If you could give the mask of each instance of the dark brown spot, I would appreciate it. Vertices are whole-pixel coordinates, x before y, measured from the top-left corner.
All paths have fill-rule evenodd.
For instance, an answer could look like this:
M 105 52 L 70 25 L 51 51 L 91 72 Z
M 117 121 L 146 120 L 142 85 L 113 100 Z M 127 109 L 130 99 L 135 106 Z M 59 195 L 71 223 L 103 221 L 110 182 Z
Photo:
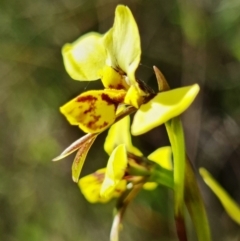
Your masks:
M 96 116 L 97 115 L 92 115 L 90 116 L 94 119 L 93 120 L 87 123 L 87 126 L 92 129 L 95 129 L 92 127 L 96 126 L 96 122 L 100 119 L 101 116 L 100 115 Z
M 123 192 L 123 190 L 117 189 L 115 189 L 115 192 L 119 193 L 119 194 Z
M 116 88 L 117 89 L 121 90 L 119 89 L 125 89 L 125 88 L 122 84 L 118 84 Z
M 105 121 L 103 124 L 104 127 L 108 125 L 109 124 Z
M 120 95 L 120 94 L 111 98 L 106 94 L 102 93 L 104 94 L 101 94 L 101 97 L 103 101 L 107 102 L 108 105 L 114 105 L 115 107 L 116 108 L 118 104 L 123 102 L 124 98 L 124 95 Z
M 90 113 L 88 112 L 92 112 L 96 109 L 95 106 L 91 105 L 88 109 L 83 112 L 85 114 Z
M 78 102 L 83 102 L 87 101 L 88 102 L 93 102 L 97 100 L 97 98 L 91 95 L 86 95 L 88 96 L 80 96 L 75 100 Z
M 121 90 L 121 89 L 125 90 L 125 89 L 124 85 L 120 84 L 116 85 L 118 86 L 113 85 L 109 85 L 110 90 L 111 89 L 114 89 Z
M 102 93 L 101 96 L 102 100 L 107 102 L 108 104 L 109 105 L 115 104 L 114 105 L 117 103 L 115 102 L 106 94 Z
M 91 115 L 91 116 L 94 120 L 87 123 L 88 128 L 93 129 L 101 129 L 107 126 L 109 123 L 105 121 L 102 125 L 98 124 L 97 123 L 101 116 L 100 115 L 98 116 Z

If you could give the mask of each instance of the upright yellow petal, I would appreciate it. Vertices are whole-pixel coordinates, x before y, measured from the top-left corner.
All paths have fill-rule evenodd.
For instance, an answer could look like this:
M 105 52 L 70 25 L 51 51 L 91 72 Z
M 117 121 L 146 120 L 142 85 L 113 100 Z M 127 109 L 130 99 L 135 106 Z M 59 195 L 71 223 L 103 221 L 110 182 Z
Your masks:
M 65 44 L 62 49 L 62 52 L 65 68 L 68 73 L 73 79 L 78 80 L 87 81 L 92 80 L 96 80 L 100 78 L 99 71 L 105 66 L 106 56 L 106 51 L 103 44 L 103 35 L 98 33 L 92 32 L 87 34 L 86 34 L 81 37 L 71 44 Z
M 171 147 L 167 146 L 159 148 L 149 155 L 147 158 L 152 161 L 156 163 L 162 167 L 169 170 L 172 170 L 173 168 L 171 155 L 172 155 Z
M 107 89 L 105 90 L 97 90 L 89 91 L 85 92 L 72 100 L 60 108 L 61 113 L 65 115 L 65 116 L 72 125 L 78 125 L 84 132 L 89 133 L 96 133 L 102 131 L 109 126 L 115 121 L 116 114 L 116 110 L 119 103 L 122 103 L 126 92 L 122 90 Z
M 111 126 L 108 132 L 104 145 L 104 150 L 110 155 L 117 146 L 121 144 L 125 144 L 127 151 L 132 153 L 138 156 L 142 156 L 142 152 L 132 145 L 132 143 L 130 131 L 130 118 L 128 115 L 121 120 Z M 125 107 L 118 109 L 118 112 L 122 110 Z
M 175 89 L 168 91 L 158 93 L 155 97 L 145 104 L 142 105 L 136 113 L 134 117 L 131 131 L 133 135 L 140 135 L 147 132 L 152 129 L 158 126 L 179 115 L 187 109 L 191 104 L 193 102 L 199 91 L 199 87 L 196 83 L 195 85 Z
M 116 9 L 115 14 L 115 18 L 113 27 L 105 36 L 104 40 L 104 44 L 107 50 L 107 63 L 108 65 L 121 70 L 128 75 L 130 80 L 131 84 L 135 85 L 135 72 L 138 66 L 140 61 L 141 51 L 140 40 L 138 28 L 134 18 L 129 8 L 120 4 Z
M 111 194 L 115 189 L 118 184 L 122 179 L 125 173 L 127 166 L 128 161 L 127 157 L 127 153 L 125 145 L 121 145 L 117 146 L 113 151 L 108 161 L 108 163 L 106 169 L 105 178 L 102 185 L 100 193 L 101 196 L 106 196 L 111 195 Z

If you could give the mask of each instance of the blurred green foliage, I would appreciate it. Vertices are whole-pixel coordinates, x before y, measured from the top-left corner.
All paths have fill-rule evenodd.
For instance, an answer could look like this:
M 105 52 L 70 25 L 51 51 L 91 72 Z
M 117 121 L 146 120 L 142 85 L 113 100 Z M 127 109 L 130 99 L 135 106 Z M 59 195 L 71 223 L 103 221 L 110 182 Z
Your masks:
M 196 168 L 202 166 L 206 167 L 235 200 L 240 204 L 240 140 L 240 62 L 240 2 L 236 0 L 197 1 L 183 0 L 154 0 L 150 1 L 144 0 L 119 1 L 115 0 L 76 0 L 32 1 L 28 0 L 16 1 L 1 0 L 0 9 L 0 161 L 0 240 L 6 241 L 75 240 L 107 240 L 111 224 L 113 201 L 108 205 L 92 205 L 86 202 L 78 189 L 71 180 L 71 170 L 72 156 L 58 163 L 52 163 L 51 159 L 59 154 L 64 148 L 83 134 L 78 128 L 70 126 L 58 110 L 60 106 L 81 92 L 87 90 L 101 87 L 101 82 L 79 82 L 71 80 L 64 70 L 61 54 L 61 47 L 64 43 L 73 41 L 82 34 L 91 31 L 105 32 L 112 24 L 116 5 L 120 3 L 129 5 L 139 26 L 142 43 L 142 65 L 139 70 L 138 76 L 152 86 L 157 87 L 152 69 L 153 64 L 161 69 L 172 87 L 196 83 L 200 83 L 202 91 L 194 105 L 182 116 L 187 137 L 188 152 Z M 127 212 L 124 222 L 124 231 L 122 240 L 167 240 L 175 240 L 171 205 L 172 197 L 163 189 L 161 195 L 157 192 L 149 193 L 143 191 Z M 214 240 L 238 240 L 240 236 L 239 228 L 226 214 L 217 199 L 199 179 L 209 215 Z M 82 174 L 87 174 L 105 165 L 108 157 L 101 148 L 106 134 L 102 134 L 97 140 L 90 152 Z M 160 145 L 167 144 L 165 131 L 160 128 L 133 141 L 148 154 Z

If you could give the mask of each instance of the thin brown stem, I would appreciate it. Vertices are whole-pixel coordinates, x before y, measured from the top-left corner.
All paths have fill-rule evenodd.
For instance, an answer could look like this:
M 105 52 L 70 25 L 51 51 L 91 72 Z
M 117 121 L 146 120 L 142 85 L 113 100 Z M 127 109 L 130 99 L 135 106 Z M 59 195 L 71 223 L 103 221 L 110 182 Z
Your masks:
M 122 220 L 128 205 L 134 199 L 141 189 L 144 183 L 144 181 L 140 183 L 136 185 L 136 183 L 134 186 L 132 190 L 128 191 L 125 193 L 123 195 L 119 200 L 116 207 L 117 210 L 115 215 L 114 216 L 113 222 L 110 234 L 110 241 L 118 241 L 119 239 L 119 233 L 121 225 Z

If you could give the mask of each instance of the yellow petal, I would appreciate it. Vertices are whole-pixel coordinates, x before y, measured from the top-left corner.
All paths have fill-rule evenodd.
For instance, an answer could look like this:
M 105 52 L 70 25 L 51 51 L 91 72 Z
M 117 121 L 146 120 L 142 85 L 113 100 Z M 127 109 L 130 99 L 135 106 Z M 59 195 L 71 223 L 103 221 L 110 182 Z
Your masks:
M 159 148 L 149 155 L 147 158 L 152 161 L 158 164 L 164 168 L 170 170 L 174 169 L 173 168 L 172 164 L 172 160 L 171 156 L 172 154 L 171 147 L 167 146 L 165 147 L 163 147 Z
M 240 225 L 240 207 L 229 195 L 218 183 L 206 169 L 202 168 L 200 168 L 200 173 L 204 180 L 207 185 L 208 185 L 218 198 L 222 204 L 228 214 L 234 221 Z
M 78 183 L 78 185 L 82 193 L 85 197 L 90 203 L 95 203 L 100 202 L 104 203 L 110 200 L 112 198 L 110 197 L 101 197 L 100 194 L 100 190 L 102 183 L 105 174 L 106 168 L 101 168 L 103 169 L 100 169 L 94 173 L 86 176 L 80 179 Z
M 65 44 L 62 49 L 62 52 L 65 68 L 68 73 L 73 79 L 78 80 L 95 80 L 100 78 L 99 74 L 99 70 L 100 70 L 105 66 L 106 56 L 106 51 L 103 44 L 103 39 L 102 35 L 97 33 L 91 32 L 81 37 L 71 44 Z
M 91 174 L 84 177 L 79 180 L 78 185 L 82 193 L 85 197 L 90 203 L 95 203 L 99 202 L 101 203 L 105 203 L 109 201 L 113 198 L 115 197 L 119 197 L 126 189 L 126 180 L 122 180 L 117 184 L 115 189 L 110 195 L 106 196 L 101 196 L 100 193 L 101 186 L 105 176 L 106 168 L 102 168 Z
M 106 65 L 100 73 L 101 79 L 103 84 L 105 88 L 118 89 L 120 90 L 121 89 L 127 90 L 129 87 L 125 80 L 125 77 L 118 72 L 114 69 L 111 67 L 107 66 Z
M 153 182 L 146 182 L 143 186 L 144 189 L 147 190 L 151 191 L 152 190 L 157 189 L 155 188 L 159 185 L 157 183 Z
M 72 125 L 78 125 L 84 132 L 89 133 L 96 133 L 102 131 L 109 126 L 115 121 L 116 114 L 115 114 L 118 104 L 123 102 L 124 97 L 126 92 L 122 90 L 107 89 L 103 90 L 97 90 L 89 91 L 85 92 L 72 100 L 60 108 L 61 113 L 65 115 L 65 116 Z
M 122 179 L 125 173 L 128 161 L 127 157 L 127 153 L 125 145 L 121 145 L 117 146 L 113 151 L 108 161 L 108 163 L 106 169 L 105 178 L 102 185 L 100 193 L 101 196 L 109 196 L 115 189 L 118 184 Z
M 104 150 L 110 155 L 117 146 L 121 144 L 125 144 L 127 151 L 132 153 L 138 156 L 142 156 L 142 153 L 135 147 L 132 144 L 130 132 L 130 118 L 128 115 L 121 120 L 111 126 L 108 132 L 104 145 Z M 123 108 L 120 108 L 120 112 L 122 109 Z
M 143 93 L 141 96 L 141 93 L 139 89 L 135 87 L 137 86 L 135 85 L 131 85 L 131 86 L 127 92 L 126 97 L 125 95 L 124 103 L 135 107 L 136 108 L 140 108 L 138 107 L 142 104 L 143 100 Z
M 199 91 L 199 87 L 196 83 L 195 85 L 179 88 L 172 90 L 158 93 L 155 97 L 145 104 L 143 104 L 137 112 L 134 117 L 131 131 L 133 135 L 139 135 L 144 133 L 166 122 L 174 117 L 178 116 L 188 108 L 194 100 Z
M 119 5 L 116 9 L 115 14 L 115 18 L 113 28 L 105 35 L 104 40 L 104 44 L 107 50 L 107 64 L 114 68 L 118 68 L 128 75 L 130 80 L 131 84 L 135 84 L 135 72 L 139 64 L 141 52 L 140 41 L 139 33 L 137 25 L 131 12 L 127 6 Z

